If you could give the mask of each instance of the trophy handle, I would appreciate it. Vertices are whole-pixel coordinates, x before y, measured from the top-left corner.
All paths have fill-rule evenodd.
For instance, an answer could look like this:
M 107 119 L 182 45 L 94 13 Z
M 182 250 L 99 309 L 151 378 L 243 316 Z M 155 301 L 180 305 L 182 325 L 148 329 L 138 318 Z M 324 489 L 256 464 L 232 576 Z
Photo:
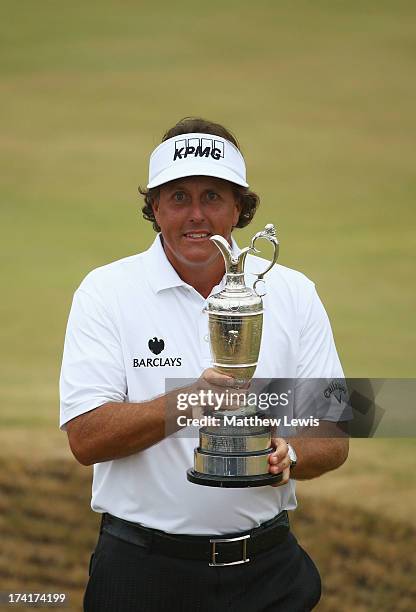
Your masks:
M 269 272 L 276 262 L 279 254 L 279 241 L 278 241 L 275 228 L 273 224 L 267 224 L 264 230 L 258 232 L 253 236 L 250 247 L 250 250 L 256 253 L 261 252 L 254 246 L 257 239 L 264 238 L 272 243 L 274 250 L 273 257 L 271 262 L 269 266 L 261 273 L 254 273 L 257 277 L 257 278 L 253 285 L 253 289 L 259 297 L 263 297 L 267 292 L 261 293 L 260 294 L 256 288 L 258 283 L 260 282 L 264 283 L 264 277 L 267 272 Z

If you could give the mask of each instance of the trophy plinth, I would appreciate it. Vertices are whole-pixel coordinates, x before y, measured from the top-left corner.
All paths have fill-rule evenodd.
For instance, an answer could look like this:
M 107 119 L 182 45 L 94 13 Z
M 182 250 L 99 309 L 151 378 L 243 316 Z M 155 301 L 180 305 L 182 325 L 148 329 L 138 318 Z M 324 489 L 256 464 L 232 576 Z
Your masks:
M 226 284 L 221 292 L 210 297 L 206 309 L 209 319 L 209 337 L 214 369 L 235 379 L 235 393 L 244 392 L 244 387 L 254 375 L 260 350 L 263 318 L 262 294 L 256 293 L 256 285 L 276 262 L 278 255 L 278 242 L 274 226 L 270 224 L 265 229 L 254 236 L 249 247 L 234 255 L 228 242 L 221 236 L 214 236 L 210 239 L 216 244 L 224 257 L 226 269 Z M 236 409 L 219 411 L 215 415 L 220 424 L 212 427 L 204 427 L 199 430 L 199 445 L 194 451 L 194 468 L 188 470 L 187 477 L 190 482 L 207 486 L 234 488 L 262 486 L 281 481 L 282 474 L 270 474 L 268 458 L 273 451 L 270 428 L 262 425 L 260 417 L 256 417 L 256 407 L 244 404 Z M 248 252 L 258 252 L 254 245 L 258 238 L 265 238 L 274 245 L 274 255 L 271 264 L 256 280 L 252 289 L 244 284 L 244 264 Z M 246 425 L 251 416 L 255 419 L 254 424 Z M 233 425 L 233 415 L 240 424 Z

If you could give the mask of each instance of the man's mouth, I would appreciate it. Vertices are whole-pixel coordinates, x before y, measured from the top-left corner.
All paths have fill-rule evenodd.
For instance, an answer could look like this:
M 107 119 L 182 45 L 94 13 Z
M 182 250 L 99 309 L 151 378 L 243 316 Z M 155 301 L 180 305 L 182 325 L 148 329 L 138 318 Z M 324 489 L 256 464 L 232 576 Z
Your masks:
M 194 231 L 192 232 L 188 232 L 184 233 L 184 236 L 188 239 L 201 241 L 199 240 L 205 240 L 209 238 L 212 234 L 209 232 L 205 231 L 201 231 L 197 232 L 198 231 Z

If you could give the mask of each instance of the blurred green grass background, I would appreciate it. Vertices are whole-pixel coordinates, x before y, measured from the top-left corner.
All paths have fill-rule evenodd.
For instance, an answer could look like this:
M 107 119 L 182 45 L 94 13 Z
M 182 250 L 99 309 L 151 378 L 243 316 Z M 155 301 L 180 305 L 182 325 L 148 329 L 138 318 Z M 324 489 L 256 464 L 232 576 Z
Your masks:
M 261 208 L 250 227 L 235 234 L 241 244 L 268 221 L 277 224 L 281 242 L 281 263 L 300 270 L 314 280 L 330 316 L 345 372 L 350 377 L 412 377 L 415 373 L 415 212 L 416 178 L 414 168 L 416 85 L 415 3 L 404 0 L 271 1 L 149 2 L 128 0 L 61 3 L 3 0 L 0 6 L 0 201 L 2 214 L 1 371 L 2 407 L 0 415 L 1 455 L 17 456 L 26 465 L 35 457 L 68 458 L 65 438 L 58 428 L 58 378 L 66 321 L 74 289 L 91 268 L 146 249 L 155 233 L 141 217 L 137 186 L 146 184 L 148 156 L 167 128 L 186 115 L 199 115 L 224 123 L 236 133 L 246 158 L 250 185 L 262 196 Z M 339 471 L 298 487 L 309 503 L 315 495 L 330 509 L 332 500 L 358 505 L 367 511 L 396 514 L 402 520 L 411 520 L 415 498 L 411 462 L 415 440 L 353 441 L 350 461 Z
M 250 185 L 262 195 L 261 210 L 250 228 L 237 233 L 241 243 L 267 220 L 277 223 L 281 240 L 281 263 L 301 270 L 314 279 L 330 315 L 345 370 L 349 376 L 414 376 L 415 308 L 414 265 L 414 202 L 415 68 L 414 2 L 247 2 L 101 2 L 63 4 L 3 1 L 1 24 L 1 145 L 3 232 L 2 253 L 5 266 L 1 305 L 4 336 L 1 347 L 6 394 L 4 422 L 46 425 L 56 419 L 56 384 L 66 319 L 73 290 L 91 268 L 146 248 L 153 236 L 150 225 L 140 219 L 137 186 L 146 182 L 148 156 L 166 128 L 185 115 L 202 115 L 229 125 L 239 138 L 247 160 Z
M 153 236 L 152 228 L 140 218 L 137 185 L 146 183 L 148 156 L 166 128 L 185 115 L 199 115 L 223 122 L 237 133 L 247 160 L 250 185 L 262 195 L 261 209 L 251 227 L 236 235 L 242 243 L 267 220 L 277 223 L 281 240 L 281 263 L 302 270 L 314 280 L 328 310 L 346 372 L 350 376 L 412 376 L 414 372 L 414 211 L 415 55 L 414 20 L 416 8 L 412 2 L 249 2 L 232 0 L 226 3 L 111 2 L 67 3 L 2 2 L 1 14 L 1 145 L 3 238 L 1 246 L 4 265 L 1 311 L 4 334 L 1 345 L 5 394 L 3 424 L 55 425 L 59 363 L 67 314 L 73 290 L 91 268 L 146 248 Z

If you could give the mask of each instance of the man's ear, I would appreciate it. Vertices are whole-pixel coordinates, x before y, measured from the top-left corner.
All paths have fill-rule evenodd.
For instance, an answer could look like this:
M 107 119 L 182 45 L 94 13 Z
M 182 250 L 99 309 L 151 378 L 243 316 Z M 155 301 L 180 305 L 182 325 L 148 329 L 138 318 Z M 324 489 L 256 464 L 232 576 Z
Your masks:
M 242 208 L 242 204 L 240 198 L 235 197 L 235 203 L 236 209 L 235 207 L 235 212 L 233 220 L 233 226 L 234 228 L 237 224 L 239 220 Z
M 155 217 L 155 218 L 157 222 L 157 217 L 159 210 L 159 194 L 152 199 L 151 207 L 152 206 L 153 213 Z

